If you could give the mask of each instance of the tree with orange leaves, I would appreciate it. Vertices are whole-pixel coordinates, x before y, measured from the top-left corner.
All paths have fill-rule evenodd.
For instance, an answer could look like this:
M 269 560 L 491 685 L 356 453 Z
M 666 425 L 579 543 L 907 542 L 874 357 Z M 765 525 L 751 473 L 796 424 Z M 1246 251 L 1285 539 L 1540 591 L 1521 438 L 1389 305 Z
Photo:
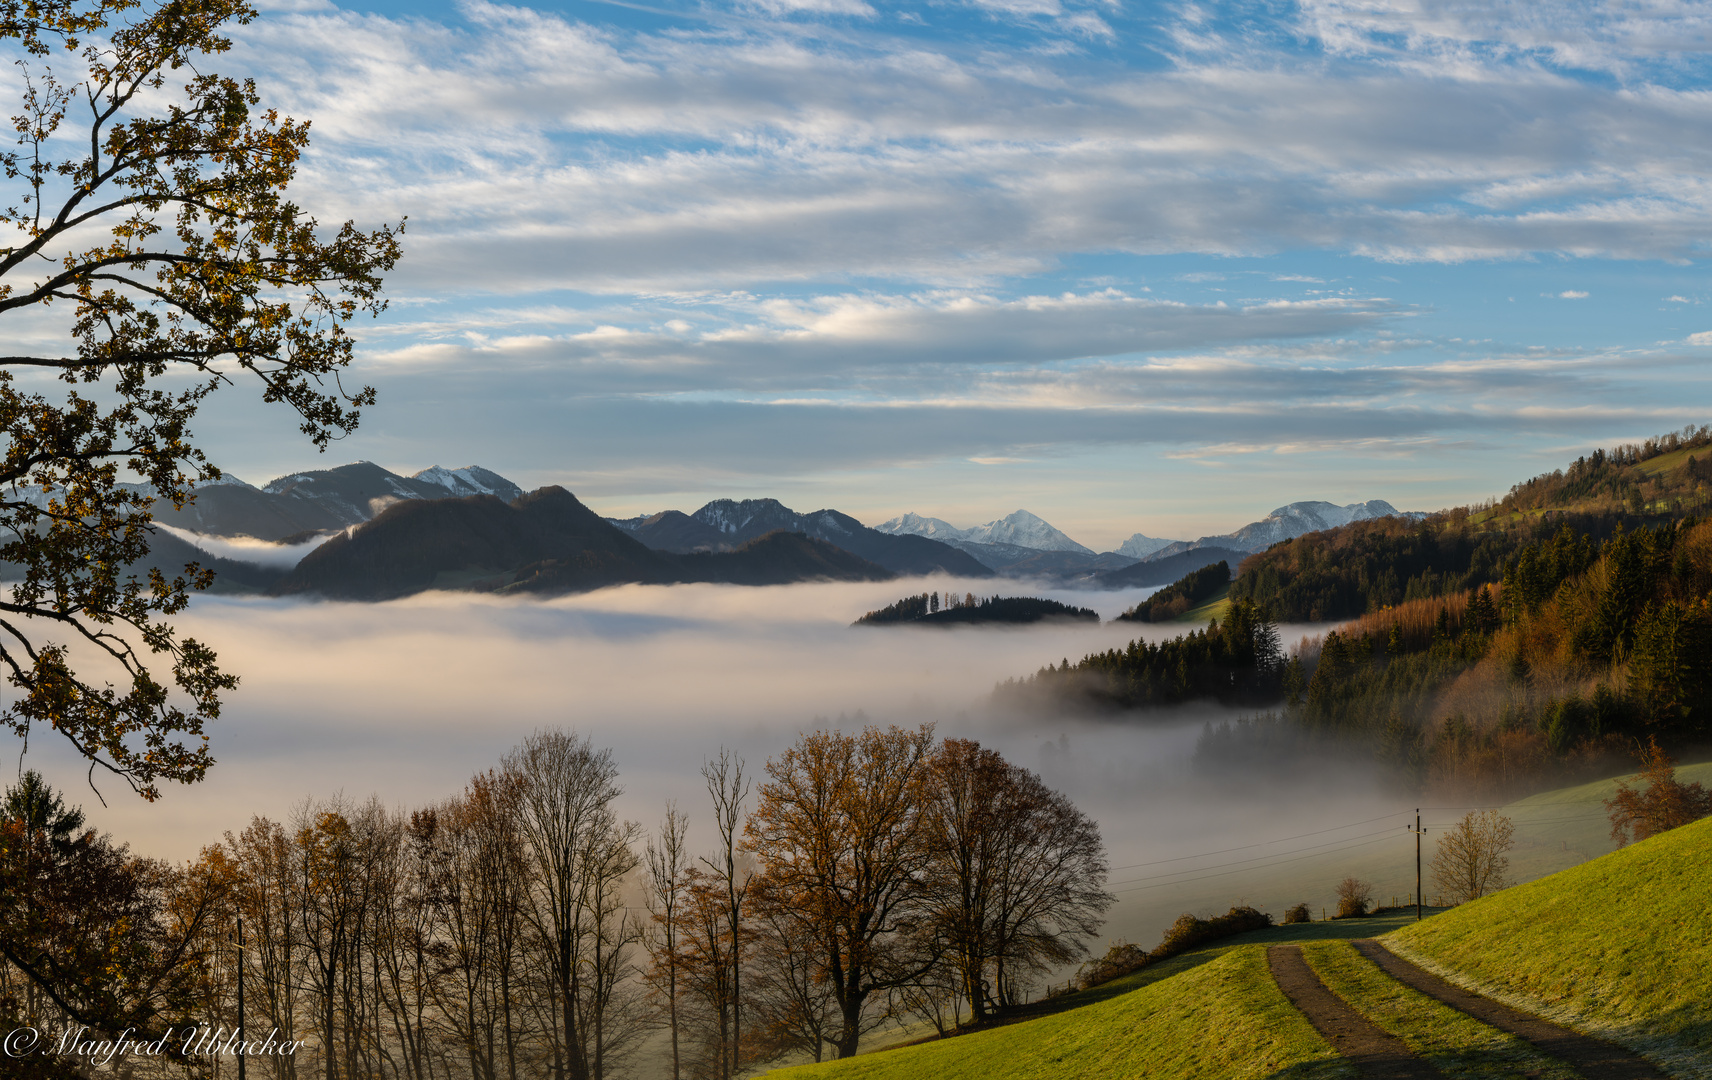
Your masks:
M 758 803 L 745 828 L 746 845 L 763 867 L 753 886 L 752 903 L 768 920 L 787 920 L 794 939 L 813 944 L 815 977 L 829 986 L 841 1020 L 833 1046 L 839 1058 L 854 1056 L 861 1035 L 884 1019 L 886 1011 L 869 1008 L 876 996 L 905 985 L 940 959 L 923 902 L 925 877 L 931 855 L 924 833 L 923 792 L 934 742 L 931 725 L 916 730 L 867 728 L 859 733 L 819 732 L 801 737 L 797 744 L 767 763 L 768 782 L 760 788 Z
M 1603 801 L 1612 825 L 1611 837 L 1621 847 L 1631 840 L 1638 841 L 1712 814 L 1712 792 L 1707 792 L 1699 782 L 1683 783 L 1675 779 L 1675 760 L 1652 739 L 1638 751 L 1642 766 L 1640 777 L 1648 785 L 1643 789 L 1633 788 L 1621 781 L 1613 798 Z

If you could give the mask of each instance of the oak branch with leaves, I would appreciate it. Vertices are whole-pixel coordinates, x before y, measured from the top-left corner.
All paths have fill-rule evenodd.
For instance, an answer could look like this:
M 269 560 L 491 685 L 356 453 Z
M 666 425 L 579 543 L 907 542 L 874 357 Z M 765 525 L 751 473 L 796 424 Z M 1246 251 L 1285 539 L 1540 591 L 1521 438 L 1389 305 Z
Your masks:
M 0 595 L 0 668 L 11 685 L 0 720 L 22 738 L 49 727 L 149 800 L 159 796 L 159 781 L 198 781 L 212 762 L 204 729 L 236 682 L 209 648 L 163 622 L 213 579 L 193 563 L 176 575 L 129 569 L 148 553 L 154 500 L 181 507 L 220 472 L 192 442 L 191 422 L 206 398 L 223 386 L 258 383 L 262 399 L 295 410 L 303 433 L 321 449 L 355 428 L 374 388 L 346 389 L 339 378 L 354 356 L 347 323 L 384 310 L 380 277 L 399 259 L 402 226 L 325 228 L 284 196 L 308 142 L 308 126 L 262 107 L 254 82 L 205 73 L 198 67 L 230 47 L 221 29 L 256 17 L 243 0 L 185 0 L 148 5 L 134 0 L 0 0 L 0 45 L 13 54 L 21 87 L 12 142 L 0 155 L 7 185 L 0 199 L 0 320 L 9 319 L 0 354 L 0 559 L 14 568 Z M 65 335 L 63 347 L 32 351 L 44 324 Z

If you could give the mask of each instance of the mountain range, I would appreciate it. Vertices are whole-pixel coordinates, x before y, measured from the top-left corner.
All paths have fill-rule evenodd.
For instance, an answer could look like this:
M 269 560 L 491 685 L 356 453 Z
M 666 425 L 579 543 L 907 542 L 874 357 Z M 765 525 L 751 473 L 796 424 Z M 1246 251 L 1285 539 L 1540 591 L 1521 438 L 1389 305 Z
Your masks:
M 276 542 L 308 533 L 347 528 L 368 521 L 393 503 L 491 495 L 507 503 L 524 494 L 516 484 L 477 465 L 454 470 L 435 466 L 408 477 L 396 474 L 370 462 L 361 461 L 329 469 L 301 472 L 279 477 L 258 488 L 230 475 L 214 483 L 198 485 L 195 501 L 178 510 L 157 501 L 151 513 L 162 523 L 194 532 L 222 536 L 246 536 Z
M 773 499 L 723 500 L 710 501 L 692 514 L 672 510 L 628 519 L 606 519 L 653 550 L 680 554 L 729 552 L 752 540 L 776 531 L 797 532 L 829 543 L 901 574 L 947 573 L 964 577 L 991 577 L 994 571 L 979 559 L 926 535 L 894 535 L 866 526 L 851 516 L 829 508 L 801 514 Z
M 162 526 L 146 564 L 176 574 L 190 560 L 217 570 L 219 588 L 379 600 L 432 588 L 473 588 L 504 592 L 566 592 L 625 582 L 695 581 L 764 584 L 816 579 L 879 580 L 898 575 L 999 576 L 1097 588 L 1124 588 L 1169 583 L 1208 563 L 1241 561 L 1283 539 L 1386 515 L 1413 518 L 1380 499 L 1341 506 L 1325 502 L 1295 502 L 1228 534 L 1178 542 L 1135 533 L 1115 552 L 1096 553 L 1026 509 L 967 529 L 912 512 L 871 527 L 833 508 L 800 513 L 773 499 L 713 500 L 689 515 L 675 509 L 626 519 L 601 518 L 561 487 L 526 494 L 513 481 L 476 465 L 452 470 L 436 466 L 404 477 L 365 460 L 329 469 L 287 474 L 258 488 L 232 476 L 198 487 L 195 501 L 178 510 L 157 503 L 153 511 Z M 41 503 L 54 493 L 33 492 L 23 496 Z
M 878 581 L 896 577 L 896 573 L 818 538 L 783 530 L 769 531 L 729 551 L 686 555 L 653 550 L 594 513 L 562 487 L 545 487 L 507 503 L 492 495 L 397 502 L 385 508 L 370 522 L 337 535 L 311 552 L 269 590 L 275 595 L 314 594 L 334 599 L 385 600 L 435 588 L 464 588 L 503 593 L 559 594 L 625 583 L 717 582 L 758 585 L 810 580 Z

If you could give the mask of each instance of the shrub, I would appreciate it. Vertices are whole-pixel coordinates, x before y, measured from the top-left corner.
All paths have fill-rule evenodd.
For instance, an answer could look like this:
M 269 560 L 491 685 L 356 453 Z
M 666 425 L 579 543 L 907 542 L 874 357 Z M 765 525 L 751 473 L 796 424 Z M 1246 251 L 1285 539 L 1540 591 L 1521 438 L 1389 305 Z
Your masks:
M 1273 926 L 1273 917 L 1250 906 L 1233 907 L 1224 915 L 1205 920 L 1186 913 L 1180 916 L 1166 932 L 1160 945 L 1149 953 L 1143 953 L 1139 947 L 1120 940 L 1112 944 L 1104 957 L 1084 964 L 1077 977 L 1078 984 L 1084 989 L 1119 977 L 1187 951 L 1204 943 Z
M 1347 877 L 1337 887 L 1337 908 L 1334 918 L 1346 918 L 1366 916 L 1372 903 L 1372 890 L 1369 884 L 1353 877 Z
M 1111 944 L 1104 956 L 1085 962 L 1078 971 L 1076 981 L 1078 986 L 1084 989 L 1104 983 L 1141 969 L 1151 962 L 1148 953 L 1139 946 L 1120 939 Z
M 1312 922 L 1311 910 L 1304 901 L 1288 909 L 1285 913 L 1283 923 L 1287 925 Z
M 1232 907 L 1227 914 L 1204 920 L 1190 914 L 1181 915 L 1166 933 L 1160 945 L 1153 950 L 1149 957 L 1154 961 L 1160 961 L 1179 954 L 1206 942 L 1272 926 L 1274 921 L 1270 915 L 1248 906 Z

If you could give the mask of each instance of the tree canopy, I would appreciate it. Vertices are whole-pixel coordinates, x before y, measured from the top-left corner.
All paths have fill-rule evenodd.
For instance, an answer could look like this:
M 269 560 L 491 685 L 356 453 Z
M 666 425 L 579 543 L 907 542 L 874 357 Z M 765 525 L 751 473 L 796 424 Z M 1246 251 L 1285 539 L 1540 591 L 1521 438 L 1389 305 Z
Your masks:
M 173 574 L 132 569 L 149 551 L 153 502 L 182 506 L 221 471 L 193 442 L 192 420 L 213 391 L 245 382 L 297 414 L 303 435 L 320 448 L 355 429 L 374 388 L 346 389 L 339 376 L 353 360 L 352 319 L 382 312 L 381 277 L 399 259 L 402 224 L 364 231 L 351 222 L 330 229 L 285 197 L 308 141 L 309 126 L 264 107 L 255 83 L 204 71 L 208 59 L 230 48 L 221 30 L 256 17 L 244 0 L 2 0 L 0 38 L 16 56 L 23 86 L 11 146 L 0 152 L 9 194 L 0 204 L 0 309 L 15 354 L 0 356 L 0 558 L 17 578 L 0 598 L 0 667 L 16 690 L 0 720 L 22 738 L 44 725 L 152 800 L 161 781 L 198 781 L 212 761 L 204 729 L 237 679 L 221 668 L 213 650 L 164 623 L 213 577 L 194 563 Z

